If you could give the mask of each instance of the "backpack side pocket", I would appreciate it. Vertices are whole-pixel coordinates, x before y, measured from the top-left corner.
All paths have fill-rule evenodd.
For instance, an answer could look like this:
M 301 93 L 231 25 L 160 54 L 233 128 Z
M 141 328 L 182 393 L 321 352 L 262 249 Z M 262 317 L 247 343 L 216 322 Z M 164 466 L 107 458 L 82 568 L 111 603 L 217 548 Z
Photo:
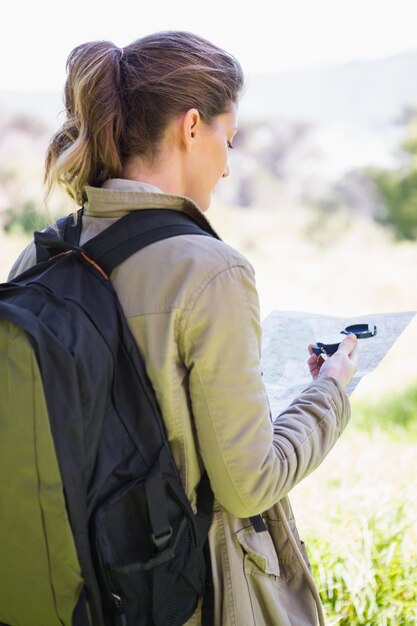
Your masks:
M 97 511 L 95 527 L 95 544 L 100 577 L 105 588 L 106 609 L 123 615 L 127 626 L 139 626 L 151 624 L 158 626 L 179 626 L 192 616 L 204 591 L 206 568 L 203 550 L 197 543 L 193 521 L 167 485 L 165 490 L 171 533 L 164 545 L 157 546 L 153 539 L 148 513 L 145 483 L 139 480 L 133 482 L 114 496 Z

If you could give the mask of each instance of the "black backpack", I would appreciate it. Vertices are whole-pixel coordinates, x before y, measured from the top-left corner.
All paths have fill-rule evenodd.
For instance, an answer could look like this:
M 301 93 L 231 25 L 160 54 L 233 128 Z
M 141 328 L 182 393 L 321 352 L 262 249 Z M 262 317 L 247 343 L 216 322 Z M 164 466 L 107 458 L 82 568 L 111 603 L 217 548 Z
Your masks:
M 181 234 L 218 236 L 207 227 L 205 231 L 186 214 L 171 210 L 151 209 L 130 212 L 82 247 L 78 246 L 81 218 L 74 224 L 72 216 L 58 222 L 59 237 L 52 231 L 34 234 L 40 262 L 10 282 L 0 286 L 0 554 L 0 622 L 14 626 L 180 626 L 193 614 L 206 588 L 205 546 L 212 513 L 213 496 L 206 473 L 199 484 L 196 515 L 184 491 L 170 451 L 161 414 L 143 362 L 108 276 L 112 269 L 137 250 L 161 239 Z

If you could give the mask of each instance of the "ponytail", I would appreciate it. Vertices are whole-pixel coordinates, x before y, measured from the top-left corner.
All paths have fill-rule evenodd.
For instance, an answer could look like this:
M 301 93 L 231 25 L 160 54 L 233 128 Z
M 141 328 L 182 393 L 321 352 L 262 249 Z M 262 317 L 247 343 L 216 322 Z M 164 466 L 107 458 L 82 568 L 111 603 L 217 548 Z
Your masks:
M 159 144 L 171 120 L 191 108 L 197 108 L 203 120 L 209 125 L 218 114 L 227 112 L 237 99 L 243 87 L 243 73 L 239 63 L 232 55 L 195 34 L 181 31 L 163 31 L 134 41 L 121 50 L 108 40 L 86 43 L 75 48 L 68 57 L 65 95 L 66 121 L 52 139 L 46 155 L 45 182 L 47 199 L 56 184 L 64 188 L 79 206 L 85 201 L 83 188 L 87 185 L 100 187 L 107 178 L 121 176 L 125 165 L 130 159 L 140 156 L 152 163 L 157 156 Z
M 67 80 L 65 86 L 64 102 L 66 111 L 66 121 L 53 137 L 47 150 L 45 168 L 46 198 L 50 195 L 53 187 L 57 184 L 63 187 L 79 206 L 84 202 L 83 188 L 87 184 L 100 187 L 107 178 L 120 176 L 122 166 L 119 148 L 120 140 L 123 130 L 123 107 L 121 101 L 120 72 L 120 60 L 124 52 L 110 42 L 99 41 L 80 45 L 73 50 L 67 60 Z

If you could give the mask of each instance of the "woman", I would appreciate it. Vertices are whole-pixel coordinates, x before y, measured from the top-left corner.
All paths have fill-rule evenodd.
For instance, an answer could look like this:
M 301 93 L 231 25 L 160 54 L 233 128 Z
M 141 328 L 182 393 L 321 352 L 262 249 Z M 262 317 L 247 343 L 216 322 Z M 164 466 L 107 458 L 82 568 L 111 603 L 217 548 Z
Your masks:
M 345 338 L 336 354 L 321 365 L 312 353 L 308 361 L 314 382 L 272 423 L 260 368 L 261 336 L 258 301 L 253 269 L 243 255 L 215 238 L 183 235 L 153 244 L 133 255 L 113 272 L 112 279 L 132 331 L 141 350 L 163 414 L 174 457 L 189 498 L 195 506 L 196 488 L 205 467 L 215 496 L 213 519 L 209 538 L 214 594 L 214 624 L 219 625 L 312 626 L 322 619 L 319 599 L 309 572 L 306 555 L 298 536 L 287 495 L 291 488 L 319 465 L 341 434 L 350 416 L 349 402 L 343 389 L 356 370 L 357 349 L 355 336 Z M 121 50 L 110 42 L 91 42 L 75 48 L 68 57 L 65 93 L 66 121 L 50 142 L 46 162 L 47 189 L 60 184 L 79 205 L 84 205 L 81 244 L 130 211 L 161 207 L 187 213 L 204 226 L 212 194 L 220 179 L 229 176 L 228 153 L 237 130 L 237 105 L 244 81 L 240 65 L 231 55 L 198 36 L 183 32 L 162 32 L 137 40 Z M 33 246 L 29 246 L 15 263 L 10 278 L 36 262 Z M 258 532 L 250 518 L 261 514 L 266 532 Z M 200 624 L 200 607 L 188 624 Z

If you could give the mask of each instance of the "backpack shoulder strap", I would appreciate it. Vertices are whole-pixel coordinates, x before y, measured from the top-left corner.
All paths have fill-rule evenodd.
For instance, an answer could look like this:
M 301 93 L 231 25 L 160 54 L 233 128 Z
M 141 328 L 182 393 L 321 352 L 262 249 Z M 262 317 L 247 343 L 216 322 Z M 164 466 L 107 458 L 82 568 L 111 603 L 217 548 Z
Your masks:
M 57 220 L 55 224 L 46 228 L 43 232 L 65 241 L 72 246 L 77 246 L 79 243 L 81 233 L 83 209 L 82 208 L 77 211 L 76 217 L 73 213 Z M 39 263 L 43 261 L 47 261 L 50 257 L 48 248 L 39 244 L 35 237 L 36 253 L 36 262 Z
M 133 211 L 118 220 L 100 234 L 83 245 L 83 250 L 109 275 L 114 268 L 134 253 L 143 248 L 157 241 L 178 235 L 189 234 L 208 236 L 219 238 L 215 231 L 208 226 L 206 229 L 197 224 L 188 214 L 169 209 L 143 209 L 137 211 Z
M 110 275 L 113 269 L 134 253 L 143 248 L 157 241 L 178 235 L 187 234 L 209 236 L 220 239 L 208 223 L 203 229 L 190 215 L 169 209 L 155 209 L 151 208 L 129 212 L 95 237 L 87 242 L 82 247 L 82 251 L 99 265 L 106 274 Z M 55 228 L 51 227 L 41 233 L 35 233 L 35 241 L 37 249 L 37 262 L 47 260 L 51 255 L 70 249 L 79 249 L 79 242 L 81 231 L 82 209 L 80 209 L 76 224 L 72 215 L 58 220 Z

